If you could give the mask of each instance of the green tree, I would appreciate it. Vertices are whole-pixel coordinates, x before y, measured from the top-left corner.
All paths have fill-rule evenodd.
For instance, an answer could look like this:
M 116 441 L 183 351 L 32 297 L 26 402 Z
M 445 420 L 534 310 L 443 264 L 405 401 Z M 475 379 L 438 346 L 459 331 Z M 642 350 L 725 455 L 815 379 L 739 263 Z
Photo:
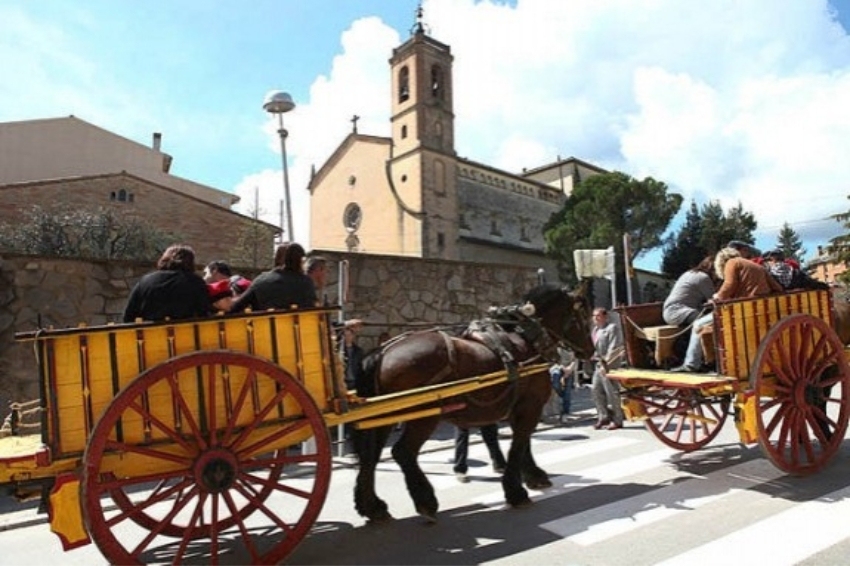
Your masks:
M 682 273 L 698 264 L 706 255 L 714 253 L 727 245 L 730 240 L 740 240 L 750 244 L 754 243 L 753 233 L 758 226 L 753 214 L 745 211 L 740 203 L 726 212 L 718 201 L 711 201 L 698 209 L 696 203 L 692 204 L 682 228 L 667 239 L 662 258 L 662 271 L 671 278 L 678 278 Z
M 845 265 L 850 264 L 850 211 L 833 215 L 830 217 L 842 224 L 842 227 L 849 232 L 830 239 L 830 244 L 827 251 L 834 256 L 837 262 L 843 262 Z M 838 280 L 846 284 L 850 284 L 850 269 L 837 277 Z M 846 198 L 850 199 L 850 195 Z
M 666 239 L 663 250 L 661 270 L 671 278 L 675 278 L 698 263 L 708 252 L 702 244 L 703 224 L 703 219 L 697 206 L 696 202 L 692 201 L 684 222 L 681 228 L 677 234 L 672 234 Z
M 45 208 L 34 206 L 22 212 L 23 221 L 12 224 L 0 222 L 0 250 L 24 254 L 97 259 L 123 259 L 155 261 L 171 242 L 179 240 L 176 236 L 158 229 L 136 216 L 120 214 L 113 210 L 101 208 L 89 209 Z
M 781 250 L 786 258 L 794 259 L 802 264 L 806 252 L 802 246 L 802 242 L 797 232 L 790 226 L 788 222 L 785 222 L 780 230 L 777 241 L 777 248 Z
M 615 250 L 618 285 L 618 297 L 626 297 L 623 271 L 623 235 L 628 234 L 630 241 L 630 264 L 644 253 L 661 245 L 663 233 L 682 205 L 682 195 L 668 192 L 667 185 L 650 177 L 638 180 L 620 172 L 611 172 L 590 177 L 576 186 L 562 209 L 553 215 L 544 227 L 544 236 L 548 255 L 559 261 L 561 279 L 571 282 L 576 280 L 573 251 L 577 249 L 603 249 L 613 246 Z

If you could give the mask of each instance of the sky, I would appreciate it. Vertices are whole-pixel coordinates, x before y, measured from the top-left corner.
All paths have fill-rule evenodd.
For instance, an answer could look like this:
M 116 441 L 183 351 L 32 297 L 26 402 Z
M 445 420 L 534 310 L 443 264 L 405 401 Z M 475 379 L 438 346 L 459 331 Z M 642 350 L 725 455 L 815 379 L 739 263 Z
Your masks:
M 801 236 L 809 258 L 832 237 L 847 231 L 828 216 L 850 208 L 850 0 L 478 0 L 423 0 L 424 20 L 432 37 L 451 46 L 454 57 L 455 135 L 457 155 L 515 173 L 571 156 L 642 179 L 650 175 L 686 198 L 674 230 L 691 204 L 718 201 L 727 209 L 740 203 L 757 218 L 756 244 L 763 249 L 775 247 L 780 228 L 787 221 Z M 124 0 L 1 0 L 0 5 L 0 122 L 74 116 L 148 146 L 154 132 L 162 133 L 162 150 L 173 156 L 172 174 L 241 195 L 240 212 L 258 209 L 263 219 L 279 225 L 283 189 L 281 150 L 276 119 L 261 108 L 266 92 L 282 89 L 291 95 L 297 106 L 284 116 L 295 239 L 308 244 L 310 227 L 308 183 L 311 169 L 320 167 L 351 130 L 351 116 L 359 115 L 359 133 L 389 137 L 390 99 L 389 59 L 392 49 L 410 37 L 419 0 L 147 0 L 143 2 Z M 659 251 L 638 258 L 637 267 L 659 269 Z

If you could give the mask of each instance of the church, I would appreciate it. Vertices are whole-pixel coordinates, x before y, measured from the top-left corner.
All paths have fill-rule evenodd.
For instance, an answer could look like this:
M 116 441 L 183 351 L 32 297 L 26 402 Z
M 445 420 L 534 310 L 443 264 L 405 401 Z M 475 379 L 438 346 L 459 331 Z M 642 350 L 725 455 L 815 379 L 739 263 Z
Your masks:
M 494 263 L 545 269 L 547 273 L 555 273 L 555 263 L 544 255 L 543 225 L 563 206 L 575 183 L 606 170 L 572 157 L 519 173 L 508 172 L 457 156 L 455 145 L 455 115 L 453 101 L 453 56 L 450 48 L 426 33 L 420 14 L 409 39 L 394 50 L 389 61 L 391 80 L 391 138 L 358 133 L 355 127 L 320 168 L 313 173 L 308 188 L 310 192 L 311 249 L 401 256 L 475 263 Z

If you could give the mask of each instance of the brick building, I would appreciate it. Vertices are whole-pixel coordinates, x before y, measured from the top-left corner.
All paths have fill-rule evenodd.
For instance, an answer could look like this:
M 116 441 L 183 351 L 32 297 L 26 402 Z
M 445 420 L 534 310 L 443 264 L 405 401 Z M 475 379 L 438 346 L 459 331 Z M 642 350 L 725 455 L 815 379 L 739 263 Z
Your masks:
M 236 195 L 169 174 L 172 157 L 160 151 L 161 135 L 154 134 L 151 148 L 127 139 L 74 117 L 62 118 L 0 123 L 0 223 L 9 227 L 21 222 L 21 211 L 36 205 L 44 209 L 69 208 L 76 210 L 108 209 L 115 213 L 143 219 L 156 228 L 194 247 L 200 264 L 215 259 L 226 259 L 238 266 L 267 266 L 272 255 L 274 238 L 280 232 L 278 227 L 235 212 L 230 207 L 239 200 Z
M 817 254 L 806 262 L 806 271 L 816 280 L 828 283 L 834 283 L 838 281 L 838 277 L 847 271 L 847 264 L 837 259 L 837 254 L 822 246 L 817 246 Z

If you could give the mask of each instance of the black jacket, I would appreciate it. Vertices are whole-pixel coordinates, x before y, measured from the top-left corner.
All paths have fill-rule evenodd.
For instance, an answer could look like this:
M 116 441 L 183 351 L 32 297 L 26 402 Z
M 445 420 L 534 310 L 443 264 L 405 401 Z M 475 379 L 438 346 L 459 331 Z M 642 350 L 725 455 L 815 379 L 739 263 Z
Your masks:
M 157 270 L 143 276 L 132 289 L 123 314 L 123 322 L 132 322 L 139 318 L 152 321 L 159 321 L 168 318 L 174 320 L 206 316 L 213 312 L 204 280 L 197 273 L 180 270 Z
M 305 308 L 316 306 L 316 295 L 315 286 L 311 278 L 304 274 L 288 271 L 275 269 L 261 274 L 253 280 L 247 291 L 238 298 L 232 305 L 232 312 L 238 312 L 250 307 L 254 310 L 276 309 Z

